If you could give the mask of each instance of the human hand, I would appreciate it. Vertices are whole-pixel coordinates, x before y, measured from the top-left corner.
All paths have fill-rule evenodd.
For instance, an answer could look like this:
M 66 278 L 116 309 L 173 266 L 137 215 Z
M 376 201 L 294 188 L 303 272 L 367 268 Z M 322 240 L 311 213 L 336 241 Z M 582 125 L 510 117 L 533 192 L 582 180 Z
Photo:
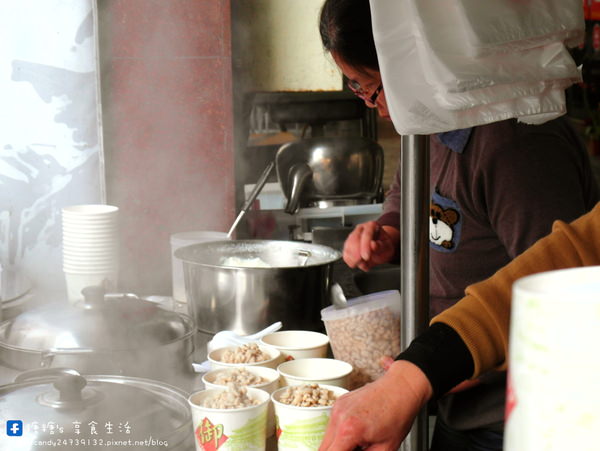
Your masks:
M 388 262 L 395 256 L 399 243 L 399 231 L 393 227 L 387 226 L 380 226 L 376 221 L 368 221 L 357 226 L 349 235 L 344 243 L 343 258 L 347 265 L 352 268 L 357 268 L 366 271 L 377 265 Z
M 412 363 L 400 360 L 392 363 L 386 373 L 376 381 L 341 396 L 334 404 L 331 417 L 319 451 L 351 451 L 358 447 L 381 451 L 395 451 L 408 433 L 417 414 L 432 395 L 432 388 L 424 373 Z

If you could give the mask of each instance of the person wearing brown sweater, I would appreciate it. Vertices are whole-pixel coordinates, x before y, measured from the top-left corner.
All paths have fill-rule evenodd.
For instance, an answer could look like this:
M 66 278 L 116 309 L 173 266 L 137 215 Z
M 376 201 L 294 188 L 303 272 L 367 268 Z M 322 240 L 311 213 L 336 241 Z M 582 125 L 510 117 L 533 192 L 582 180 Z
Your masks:
M 377 445 L 378 450 L 396 450 L 408 432 L 418 412 L 428 401 L 444 394 L 467 379 L 480 380 L 497 370 L 506 369 L 507 361 L 512 285 L 517 279 L 536 273 L 565 268 L 600 265 L 600 202 L 588 213 L 569 224 L 556 220 L 551 234 L 541 239 L 530 248 L 486 280 L 467 287 L 463 298 L 456 304 L 433 318 L 428 329 L 420 335 L 391 364 L 386 374 L 376 381 L 341 397 L 336 401 L 326 433 L 320 451 L 342 451 Z
M 587 149 L 567 117 L 562 117 L 537 125 L 529 125 L 510 119 L 458 130 L 443 131 L 429 136 L 429 298 L 430 318 L 461 300 L 466 287 L 489 277 L 550 232 L 555 219 L 570 222 L 591 210 L 600 199 L 599 190 L 593 175 Z M 326 0 L 322 7 L 320 31 L 324 48 L 348 80 L 348 87 L 371 108 L 376 108 L 381 118 L 390 119 L 386 86 L 393 79 L 382 80 L 370 17 L 370 2 L 366 0 Z M 477 386 L 471 386 L 439 398 L 430 406 L 437 417 L 429 451 L 502 451 L 503 445 L 504 414 L 506 395 L 506 372 L 499 371 L 482 378 Z M 378 264 L 397 262 L 402 231 L 400 223 L 401 174 L 398 170 L 383 203 L 383 214 L 376 220 L 356 225 L 344 243 L 343 260 L 348 267 L 366 271 Z

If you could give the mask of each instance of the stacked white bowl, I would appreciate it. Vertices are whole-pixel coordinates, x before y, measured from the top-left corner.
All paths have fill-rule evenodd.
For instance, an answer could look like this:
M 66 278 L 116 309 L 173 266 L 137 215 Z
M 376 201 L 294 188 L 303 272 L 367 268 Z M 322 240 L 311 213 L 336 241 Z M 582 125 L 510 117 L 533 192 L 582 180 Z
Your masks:
M 67 289 L 67 295 L 70 302 L 75 302 L 83 298 L 82 289 L 90 285 L 102 286 L 108 291 L 116 290 L 118 280 L 119 264 L 119 238 L 118 207 L 100 204 L 86 204 L 64 207 L 62 211 L 63 251 L 63 270 L 65 274 Z

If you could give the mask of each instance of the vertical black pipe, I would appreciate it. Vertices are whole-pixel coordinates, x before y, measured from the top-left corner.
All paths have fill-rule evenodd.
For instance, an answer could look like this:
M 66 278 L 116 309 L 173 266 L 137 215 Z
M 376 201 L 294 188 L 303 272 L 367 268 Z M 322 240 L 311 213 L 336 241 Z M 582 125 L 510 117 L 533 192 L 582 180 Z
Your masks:
M 406 348 L 413 338 L 427 326 L 428 320 L 429 290 L 429 249 L 428 242 L 429 220 L 429 137 L 422 135 L 402 135 L 401 149 L 401 241 L 400 239 L 402 307 L 401 341 L 402 349 Z M 401 449 L 405 451 L 426 451 L 428 447 L 428 422 L 427 411 L 422 409 Z

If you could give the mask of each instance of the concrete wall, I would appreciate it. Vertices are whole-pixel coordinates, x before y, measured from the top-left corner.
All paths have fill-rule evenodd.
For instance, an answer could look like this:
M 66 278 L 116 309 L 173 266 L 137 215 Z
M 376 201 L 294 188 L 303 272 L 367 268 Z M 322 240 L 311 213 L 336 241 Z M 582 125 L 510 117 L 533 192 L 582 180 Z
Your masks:
M 342 75 L 330 58 L 323 50 L 318 29 L 318 21 L 322 0 L 236 0 L 237 16 L 236 33 L 242 33 L 238 37 L 241 47 L 239 54 L 236 58 L 240 69 L 247 71 L 246 82 L 246 91 L 297 91 L 342 90 Z
M 227 230 L 234 217 L 233 124 L 230 29 L 230 6 L 228 0 L 113 0 L 101 3 L 101 44 L 105 141 L 108 203 L 119 206 L 122 220 L 121 289 L 139 294 L 169 295 L 171 291 L 171 275 L 169 238 L 172 233 L 191 230 Z

